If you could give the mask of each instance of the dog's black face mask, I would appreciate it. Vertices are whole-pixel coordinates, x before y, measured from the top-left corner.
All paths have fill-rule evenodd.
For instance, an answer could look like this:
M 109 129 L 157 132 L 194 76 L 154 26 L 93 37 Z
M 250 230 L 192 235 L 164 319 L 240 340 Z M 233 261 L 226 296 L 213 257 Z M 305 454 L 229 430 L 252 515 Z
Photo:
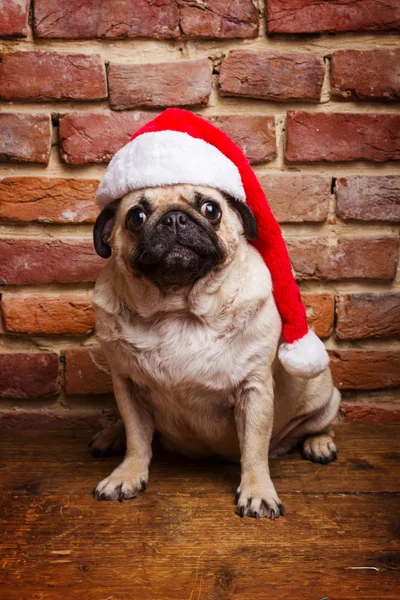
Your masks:
M 160 287 L 182 287 L 192 284 L 198 279 L 204 276 L 222 260 L 223 254 L 216 235 L 211 225 L 201 223 L 199 218 L 181 209 L 168 211 L 150 228 L 144 230 L 138 247 L 138 251 L 133 259 L 133 267 L 147 278 Z M 127 223 L 130 217 L 128 212 Z
M 119 200 L 112 203 L 99 215 L 94 228 L 94 243 L 97 253 L 107 259 L 111 254 L 110 235 L 117 221 L 123 228 L 118 235 L 119 240 L 124 239 L 127 250 L 124 263 L 131 268 L 135 276 L 145 277 L 160 288 L 180 288 L 192 285 L 196 281 L 224 262 L 226 258 L 227 246 L 221 239 L 219 230 L 222 218 L 222 202 L 196 191 L 188 204 L 182 207 L 182 202 L 172 203 L 162 212 L 154 208 L 144 192 L 127 212 L 122 223 L 118 216 Z M 245 237 L 254 240 L 257 236 L 257 228 L 254 216 L 246 204 L 223 194 L 231 209 L 236 212 L 243 225 Z

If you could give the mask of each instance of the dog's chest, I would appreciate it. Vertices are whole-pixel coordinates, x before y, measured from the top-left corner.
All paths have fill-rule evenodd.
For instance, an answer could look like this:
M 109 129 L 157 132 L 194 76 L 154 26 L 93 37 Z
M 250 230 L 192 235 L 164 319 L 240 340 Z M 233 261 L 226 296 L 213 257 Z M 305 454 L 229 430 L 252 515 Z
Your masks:
M 256 335 L 253 327 L 250 334 L 242 319 L 230 318 L 212 322 L 205 322 L 189 316 L 169 316 L 156 321 L 150 326 L 139 321 L 122 327 L 120 339 L 115 342 L 118 346 L 118 353 L 123 359 L 123 367 L 129 371 L 129 375 L 140 385 L 144 385 L 152 389 L 174 391 L 189 389 L 201 391 L 225 393 L 234 389 L 251 372 L 254 361 L 258 361 L 260 356 L 266 356 L 268 343 L 265 335 Z

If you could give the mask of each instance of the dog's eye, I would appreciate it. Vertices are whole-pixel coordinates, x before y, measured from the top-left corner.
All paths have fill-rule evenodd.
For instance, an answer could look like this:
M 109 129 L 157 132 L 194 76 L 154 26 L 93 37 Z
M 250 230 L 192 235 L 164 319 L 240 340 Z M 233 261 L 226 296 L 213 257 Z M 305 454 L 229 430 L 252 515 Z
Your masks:
M 147 219 L 147 216 L 143 209 L 139 207 L 136 207 L 128 212 L 126 219 L 126 228 L 133 230 L 137 230 L 144 224 Z
M 215 224 L 219 222 L 221 218 L 221 211 L 217 203 L 209 201 L 206 201 L 201 207 L 200 211 L 202 215 L 208 219 L 211 223 Z

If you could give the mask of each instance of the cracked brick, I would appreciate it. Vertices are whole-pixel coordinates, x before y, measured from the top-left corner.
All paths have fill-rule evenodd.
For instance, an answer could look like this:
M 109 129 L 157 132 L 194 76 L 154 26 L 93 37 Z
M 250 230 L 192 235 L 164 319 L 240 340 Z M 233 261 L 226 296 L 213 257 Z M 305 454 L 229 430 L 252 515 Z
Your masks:
M 400 28 L 400 5 L 398 0 L 354 0 L 350 1 L 336 0 L 268 0 L 266 20 L 268 33 L 315 33 L 328 31 L 333 32 L 372 30 L 394 30 Z
M 328 216 L 332 177 L 326 175 L 299 173 L 276 173 L 268 171 L 257 175 L 267 197 L 270 206 L 278 222 L 282 223 L 303 222 L 323 222 Z
M 109 92 L 111 109 L 120 110 L 139 107 L 162 108 L 170 106 L 192 106 L 207 105 L 211 91 L 212 79 L 212 63 L 207 59 L 198 59 L 179 62 L 152 64 L 110 64 L 108 70 Z
M 49 178 L 41 177 L 6 177 L 0 181 L 0 219 L 6 221 L 52 223 L 77 223 L 94 222 L 98 214 L 98 209 L 95 203 L 95 197 L 99 180 Z
M 350 176 L 339 178 L 336 182 L 336 195 L 337 199 L 336 208 L 336 212 L 339 217 L 344 220 L 400 222 L 400 176 Z
M 394 279 L 397 270 L 399 251 L 399 236 L 365 236 L 341 235 L 336 242 L 325 237 L 295 238 L 287 238 L 286 242 L 297 280 L 325 280 L 332 281 L 354 279 L 375 279 L 390 280 Z
M 337 94 L 349 100 L 397 100 L 400 96 L 400 48 L 392 48 L 390 49 L 378 49 L 367 51 L 346 50 L 334 52 L 331 61 L 331 74 L 332 94 Z
M 59 130 L 62 160 L 69 164 L 108 163 L 116 152 L 129 141 L 130 137 L 143 125 L 154 118 L 154 113 L 138 112 L 118 112 L 111 111 L 99 113 L 70 113 L 60 119 L 60 125 Z M 255 163 L 260 163 L 272 160 L 276 157 L 276 142 L 274 117 L 270 116 L 248 115 L 225 115 L 206 117 L 231 137 L 243 150 L 250 162 Z
M 40 38 L 87 39 L 100 38 L 111 38 L 115 39 L 145 37 L 160 39 L 175 39 L 180 37 L 211 39 L 252 38 L 257 37 L 259 26 L 259 14 L 256 2 L 252 0 L 242 0 L 235 2 L 228 0 L 207 0 L 203 2 L 168 0 L 136 0 L 128 2 L 124 0 L 116 0 L 100 3 L 96 0 L 70 0 L 66 3 L 55 0 L 34 0 L 34 27 L 35 35 Z
M 29 0 L 0 0 L 0 37 L 26 37 L 28 32 Z
M 320 337 L 323 338 L 327 337 L 332 333 L 334 318 L 334 299 L 332 295 L 327 293 L 302 293 L 301 297 L 306 310 L 307 318 L 309 327 Z
M 62 100 L 97 100 L 107 98 L 107 92 L 105 67 L 100 56 L 96 55 L 38 52 L 14 52 L 2 55 L 0 65 L 0 97 L 4 100 L 22 100 L 39 101 Z
M 396 350 L 329 350 L 330 366 L 335 385 L 340 390 L 371 390 L 392 388 L 400 385 L 400 351 Z
M 232 2 L 232 0 L 207 0 L 204 2 L 183 2 L 179 4 L 180 18 L 180 26 L 183 36 L 194 38 L 217 39 L 242 38 L 252 38 L 257 37 L 259 28 L 259 16 L 256 3 L 251 0 L 242 0 L 239 2 Z
M 4 112 L 0 114 L 0 161 L 37 163 L 48 164 L 51 150 L 51 143 L 52 127 L 50 115 L 46 114 L 38 114 L 10 113 Z
M 276 156 L 276 145 L 275 120 L 273 116 L 251 115 L 223 115 L 212 117 L 205 117 L 227 134 L 242 150 L 251 164 L 256 164 L 273 160 Z
M 57 395 L 61 391 L 59 369 L 59 359 L 57 354 L 52 352 L 17 352 L 13 353 L 0 353 L 0 397 L 14 399 L 30 399 L 51 397 Z
M 154 113 L 134 112 L 119 113 L 119 112 L 108 111 L 99 113 L 79 112 L 69 113 L 60 119 L 59 130 L 61 158 L 64 162 L 75 165 L 91 163 L 108 163 L 119 149 L 128 142 L 135 132 L 154 117 Z
M 1 306 L 7 332 L 32 334 L 71 335 L 86 335 L 94 329 L 94 313 L 90 296 L 81 294 L 55 295 L 27 294 L 6 294 L 2 296 Z
M 400 293 L 386 294 L 378 294 L 362 293 L 360 294 L 345 294 L 341 295 L 336 298 L 336 312 L 337 318 L 336 331 L 338 338 L 343 340 L 352 339 L 400 337 Z
M 92 242 L 84 239 L 68 238 L 61 240 L 52 239 L 8 238 L 3 237 L 0 241 L 0 284 L 15 285 L 36 285 L 58 283 L 78 283 L 95 281 L 105 261 L 96 255 Z
M 222 63 L 219 80 L 219 93 L 224 96 L 241 96 L 279 101 L 294 100 L 305 100 L 318 101 L 320 97 L 325 71 L 322 57 L 298 53 L 282 54 L 266 52 L 258 52 L 239 50 L 232 50 Z
M 179 13 L 175 0 L 165 0 L 161 2 L 154 2 L 150 0 L 137 0 L 129 2 L 122 0 L 115 0 L 99 4 L 98 0 L 70 0 L 66 2 L 60 2 L 56 0 L 35 0 L 34 7 L 34 31 L 36 36 L 40 38 L 91 39 L 98 37 L 110 38 L 151 37 L 162 39 L 172 39 L 179 36 Z
M 353 402 L 345 401 L 341 403 L 340 411 L 343 419 L 348 422 L 367 423 L 400 423 L 400 407 L 398 404 L 388 403 L 373 403 L 368 401 L 366 402 Z
M 111 375 L 107 361 L 100 347 L 96 346 L 87 346 L 85 347 L 66 350 L 65 355 L 65 390 L 68 395 L 97 395 L 109 393 L 113 391 Z
M 288 162 L 312 162 L 325 161 L 329 162 L 362 160 L 376 162 L 384 162 L 390 160 L 400 160 L 400 114 L 390 114 L 326 113 L 317 113 L 289 111 L 287 122 L 287 135 L 285 157 Z

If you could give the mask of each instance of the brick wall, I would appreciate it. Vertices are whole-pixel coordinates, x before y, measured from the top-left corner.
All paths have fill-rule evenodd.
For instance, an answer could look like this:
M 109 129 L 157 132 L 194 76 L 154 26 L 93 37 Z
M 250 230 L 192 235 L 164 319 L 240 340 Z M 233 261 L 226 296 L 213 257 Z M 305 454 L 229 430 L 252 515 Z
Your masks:
M 96 344 L 90 294 L 103 261 L 93 253 L 90 232 L 97 213 L 94 203 L 95 190 L 110 158 L 135 130 L 165 107 L 184 105 L 216 123 L 242 147 L 253 164 L 284 231 L 311 324 L 330 350 L 335 381 L 344 394 L 342 417 L 349 420 L 380 421 L 400 419 L 400 304 L 399 248 L 400 196 L 400 115 L 398 100 L 400 96 L 399 0 L 360 0 L 356 2 L 295 0 L 252 1 L 210 0 L 117 0 L 100 3 L 90 0 L 33 0 L 0 0 L 0 30 L 2 54 L 0 62 L 0 269 L 1 295 L 0 375 L 0 415 L 5 425 L 53 424 L 57 418 L 68 424 L 86 423 L 112 407 L 110 372 Z

